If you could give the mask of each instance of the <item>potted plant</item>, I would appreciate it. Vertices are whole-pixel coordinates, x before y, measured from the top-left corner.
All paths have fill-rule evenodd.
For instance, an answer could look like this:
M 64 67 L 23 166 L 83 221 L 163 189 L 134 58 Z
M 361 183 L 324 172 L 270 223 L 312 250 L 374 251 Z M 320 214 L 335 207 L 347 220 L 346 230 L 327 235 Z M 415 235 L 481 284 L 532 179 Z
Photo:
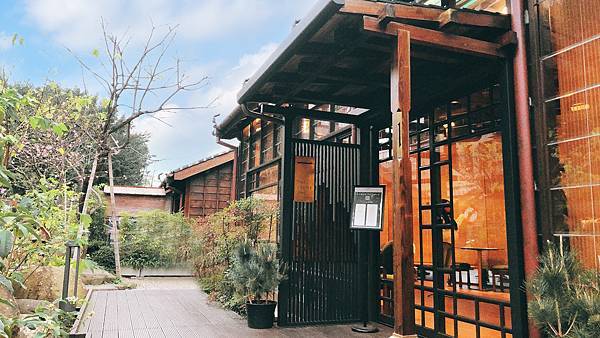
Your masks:
M 235 293 L 237 297 L 241 297 L 245 300 L 248 324 L 249 328 L 260 329 L 272 328 L 274 320 L 274 313 L 277 303 L 273 300 L 273 296 L 283 276 L 280 272 L 280 265 L 277 256 L 277 248 L 275 244 L 269 243 L 259 243 L 255 245 L 249 240 L 245 240 L 236 247 L 233 256 L 233 261 L 229 272 L 229 276 L 235 288 Z

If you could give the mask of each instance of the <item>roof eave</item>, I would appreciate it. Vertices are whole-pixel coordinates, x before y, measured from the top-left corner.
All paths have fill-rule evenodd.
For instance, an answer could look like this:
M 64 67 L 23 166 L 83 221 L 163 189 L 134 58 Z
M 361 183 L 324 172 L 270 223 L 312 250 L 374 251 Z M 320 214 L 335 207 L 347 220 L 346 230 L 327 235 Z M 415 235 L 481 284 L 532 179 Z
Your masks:
M 288 54 L 292 53 L 294 46 L 308 38 L 317 30 L 321 28 L 324 22 L 333 16 L 344 4 L 346 0 L 321 0 L 308 14 L 301 22 L 294 27 L 291 35 L 285 40 L 280 45 L 277 49 L 253 76 L 246 81 L 238 94 L 238 103 L 243 104 L 249 102 L 256 89 L 261 83 L 265 79 L 269 77 L 270 73 L 278 69 L 282 62 L 288 59 Z
M 232 139 L 236 137 L 239 131 L 235 128 L 244 116 L 243 112 L 239 104 L 230 114 L 226 116 L 224 120 L 216 127 L 216 136 L 221 139 Z

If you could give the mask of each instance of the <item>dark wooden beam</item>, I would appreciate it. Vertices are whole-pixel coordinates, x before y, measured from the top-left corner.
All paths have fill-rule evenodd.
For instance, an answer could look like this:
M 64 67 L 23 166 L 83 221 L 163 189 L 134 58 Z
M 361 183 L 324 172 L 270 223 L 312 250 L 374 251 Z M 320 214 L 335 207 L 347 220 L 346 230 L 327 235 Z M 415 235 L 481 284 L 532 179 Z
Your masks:
M 303 91 L 293 96 L 286 97 L 287 103 L 300 103 L 323 104 L 332 104 L 351 107 L 371 109 L 376 108 L 380 108 L 385 105 L 388 98 L 370 94 L 368 93 L 361 95 L 350 96 L 340 95 L 336 95 L 333 93 L 319 93 Z M 280 97 L 282 101 L 284 97 Z
M 511 26 L 510 15 L 505 15 L 480 12 L 482 13 L 468 12 L 463 10 L 451 9 L 447 9 L 438 16 L 439 28 L 445 28 L 453 25 L 457 25 L 473 27 L 492 28 L 496 28 L 502 30 L 510 30 Z
M 269 105 L 263 105 L 262 107 L 264 113 L 279 114 L 286 116 L 294 115 L 294 116 L 324 121 L 330 121 L 350 124 L 357 125 L 361 120 L 360 115 L 352 115 L 313 109 L 304 109 L 296 107 L 284 107 Z
M 378 20 L 380 27 L 384 27 L 391 21 L 395 18 L 395 11 L 392 5 L 393 4 L 385 4 L 385 5 L 380 12 L 378 16 Z
M 315 80 L 318 76 L 318 74 L 326 72 L 328 68 L 335 66 L 336 61 L 339 58 L 347 55 L 363 42 L 365 38 L 364 35 L 357 39 L 356 38 L 357 31 L 350 29 L 339 29 L 334 32 L 334 42 L 338 47 L 334 54 L 332 53 L 321 58 L 318 69 L 316 69 L 313 73 L 308 75 L 302 82 L 293 86 L 286 95 L 281 98 L 277 103 L 279 105 L 286 103 L 296 96 L 305 89 L 305 87 Z
M 410 32 L 402 30 L 397 32 L 397 43 L 391 67 L 391 99 L 390 104 L 392 117 L 393 139 L 392 149 L 393 163 L 393 230 L 394 246 L 393 250 L 394 276 L 394 305 L 395 333 L 404 336 L 411 336 L 415 334 L 414 285 L 413 229 L 412 194 L 412 168 L 409 155 L 409 116 L 411 108 L 411 70 L 410 49 L 411 41 Z
M 323 43 L 315 42 L 308 42 L 298 49 L 295 55 L 302 56 L 323 56 L 330 55 L 336 52 L 339 47 L 334 44 Z
M 394 19 L 401 19 L 423 21 L 438 21 L 439 16 L 444 11 L 443 9 L 414 6 L 406 4 L 393 4 L 361 0 L 346 0 L 344 5 L 340 10 L 340 12 L 344 13 L 377 17 L 386 11 L 386 6 L 389 6 L 393 12 Z
M 458 35 L 450 34 L 434 30 L 393 22 L 389 23 L 385 28 L 380 27 L 377 19 L 366 16 L 364 18 L 364 30 L 391 35 L 396 35 L 399 30 L 404 30 L 410 32 L 411 40 L 413 43 L 473 55 L 491 58 L 503 58 L 505 55 L 499 44 Z
M 513 47 L 517 45 L 517 36 L 515 32 L 513 31 L 508 31 L 496 39 L 496 43 L 497 43 L 503 48 Z
M 345 84 L 352 84 L 365 86 L 384 87 L 388 87 L 388 79 L 386 75 L 373 73 L 369 74 L 365 74 L 364 69 L 362 67 L 358 73 L 355 69 L 348 69 L 337 67 L 331 67 L 325 72 L 316 74 L 317 79 L 314 80 L 323 79 Z M 314 62 L 303 62 L 298 65 L 298 72 L 302 74 L 314 74 L 319 68 L 319 64 Z

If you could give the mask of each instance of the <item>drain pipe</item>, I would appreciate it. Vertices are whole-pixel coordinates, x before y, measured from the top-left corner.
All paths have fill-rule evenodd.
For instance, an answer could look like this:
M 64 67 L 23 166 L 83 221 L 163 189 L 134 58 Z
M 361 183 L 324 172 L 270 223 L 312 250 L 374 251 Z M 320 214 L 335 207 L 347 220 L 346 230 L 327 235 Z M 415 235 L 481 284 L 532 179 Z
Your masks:
M 237 198 L 237 183 L 238 161 L 238 147 L 226 142 L 221 139 L 220 135 L 220 131 L 216 122 L 217 114 L 213 118 L 213 124 L 214 126 L 212 134 L 216 139 L 216 143 L 222 146 L 232 150 L 234 153 L 233 165 L 232 178 L 232 183 L 230 195 L 230 200 L 234 202 Z
M 521 204 L 521 217 L 523 237 L 523 247 L 525 278 L 530 279 L 538 267 L 538 256 L 539 252 L 536 215 L 535 190 L 532 147 L 530 117 L 529 97 L 525 26 L 524 21 L 525 7 L 524 0 L 510 0 L 511 20 L 511 26 L 517 37 L 517 46 L 513 64 L 514 76 L 514 94 L 517 129 L 518 155 Z M 541 334 L 530 321 L 529 326 L 529 337 L 538 338 Z
M 233 165 L 232 180 L 232 185 L 230 195 L 231 202 L 237 199 L 237 175 L 238 167 L 237 169 L 238 159 L 238 147 L 235 146 L 221 140 L 220 136 L 216 136 L 216 143 L 227 148 L 231 149 L 234 153 Z
M 261 109 L 261 110 L 260 114 L 259 112 L 252 111 L 248 108 L 246 104 L 241 104 L 240 106 L 244 115 L 257 119 L 259 119 L 267 121 L 278 124 L 283 124 L 283 119 L 275 117 L 276 116 L 267 115 L 261 111 L 263 111 L 263 105 L 260 105 Z

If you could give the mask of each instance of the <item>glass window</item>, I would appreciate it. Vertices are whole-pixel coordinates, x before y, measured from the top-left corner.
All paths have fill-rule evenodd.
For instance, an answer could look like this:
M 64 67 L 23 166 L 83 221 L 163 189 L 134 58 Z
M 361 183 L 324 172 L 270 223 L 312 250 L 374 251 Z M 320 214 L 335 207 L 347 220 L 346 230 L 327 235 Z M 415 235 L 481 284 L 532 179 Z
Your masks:
M 274 155 L 273 156 L 274 158 L 278 158 L 281 156 L 282 150 L 282 137 L 283 127 L 281 126 L 277 126 L 274 130 L 274 144 L 273 151 Z
M 261 154 L 261 133 L 262 127 L 261 122 L 258 118 L 251 123 L 251 130 L 249 150 L 250 154 L 249 155 L 249 168 L 254 168 L 260 164 Z
M 392 159 L 392 132 L 391 128 L 386 128 L 379 131 L 379 138 L 378 136 L 379 143 L 378 148 L 379 146 L 379 161 L 382 162 Z M 411 148 L 412 146 L 412 142 L 413 138 L 411 136 Z
M 547 143 L 546 147 L 548 162 L 547 169 L 549 180 L 546 185 L 550 191 L 550 208 L 549 213 L 553 232 L 561 245 L 569 245 L 578 254 L 584 266 L 600 269 L 600 195 L 600 112 L 600 34 L 600 23 L 596 15 L 600 10 L 600 1 L 568 0 L 547 0 L 539 3 L 540 59 Z
M 279 166 L 280 165 L 276 164 L 260 170 L 259 177 L 259 186 L 262 187 L 272 184 L 278 183 L 279 181 Z
M 274 157 L 273 147 L 274 141 L 274 127 L 272 123 L 268 122 L 263 123 L 261 147 L 262 147 L 261 153 L 262 151 L 261 163 L 265 163 L 271 161 Z
M 294 133 L 293 131 L 294 138 L 303 139 L 310 139 L 311 121 L 310 119 L 303 118 L 299 118 L 294 125 Z
M 325 121 L 313 120 L 313 125 L 314 139 L 317 140 L 321 139 L 327 136 L 331 131 L 331 124 L 329 121 Z

